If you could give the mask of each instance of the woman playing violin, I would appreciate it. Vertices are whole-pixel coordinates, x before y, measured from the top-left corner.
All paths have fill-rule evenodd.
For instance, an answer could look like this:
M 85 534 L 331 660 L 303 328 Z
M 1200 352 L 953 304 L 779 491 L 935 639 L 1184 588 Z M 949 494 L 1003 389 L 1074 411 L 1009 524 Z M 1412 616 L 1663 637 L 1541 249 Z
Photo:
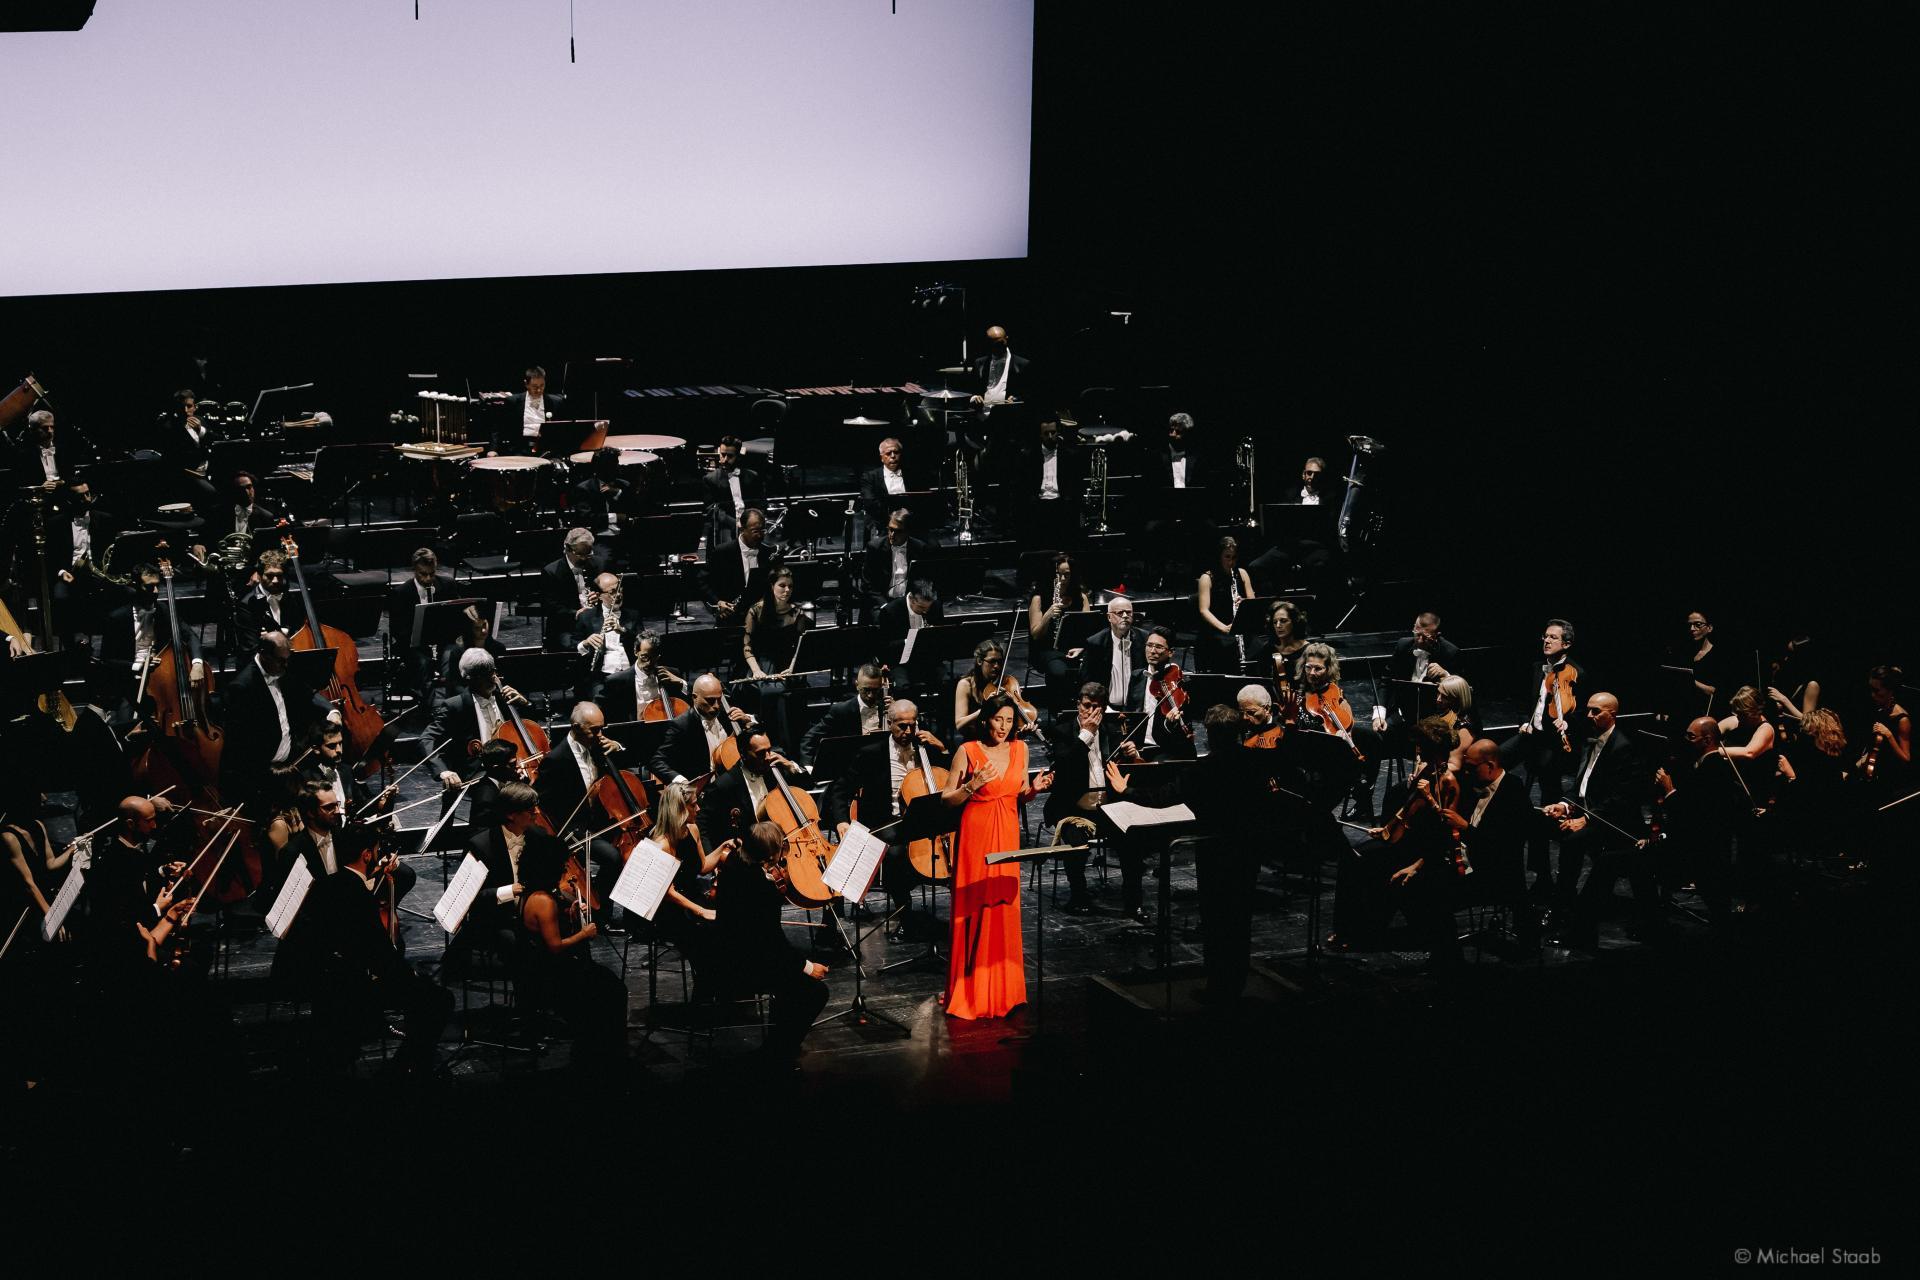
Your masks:
M 687 951 L 697 970 L 705 956 L 706 928 L 717 920 L 714 891 L 714 877 L 732 849 L 730 842 L 704 840 L 699 827 L 701 805 L 699 796 L 690 782 L 679 780 L 666 785 L 657 795 L 654 825 L 647 839 L 678 860 L 679 867 L 655 920 L 663 935 Z
M 1021 688 L 1018 681 L 1004 672 L 1005 650 L 998 640 L 990 638 L 980 641 L 974 651 L 972 669 L 956 683 L 954 694 L 954 728 L 956 733 L 966 729 L 977 721 L 988 701 L 1003 694 L 1014 704 L 1019 716 L 1019 732 L 1029 732 L 1037 725 L 1037 710 L 1021 698 Z
M 1273 680 L 1282 687 L 1298 685 L 1302 680 L 1301 665 L 1302 655 L 1307 647 L 1308 621 L 1305 611 L 1292 600 L 1275 600 L 1268 612 L 1267 633 L 1251 646 L 1250 658 L 1260 676 Z M 1287 702 L 1283 692 L 1280 702 Z
M 561 841 L 538 830 L 529 830 L 519 859 L 518 875 L 523 891 L 520 907 L 520 922 L 531 943 L 520 979 L 521 999 L 558 1013 L 575 1035 L 575 1063 L 583 1067 L 603 1066 L 624 1056 L 626 1047 L 627 990 L 618 975 L 591 959 L 591 941 L 599 935 L 596 923 L 582 922 L 580 900 L 587 887 L 574 881 L 568 869 L 568 850 Z
M 1369 840 L 1354 850 L 1356 856 L 1339 860 L 1334 912 L 1335 930 L 1325 941 L 1330 950 L 1377 944 L 1397 911 L 1405 910 L 1410 925 L 1424 929 L 1435 925 L 1433 908 L 1445 900 L 1459 874 L 1452 859 L 1455 828 L 1465 825 L 1444 816 L 1459 802 L 1460 786 L 1447 771 L 1447 760 L 1457 741 L 1453 727 L 1438 716 L 1423 718 L 1414 727 L 1414 745 L 1419 765 L 1404 800 L 1386 824 L 1369 830 Z

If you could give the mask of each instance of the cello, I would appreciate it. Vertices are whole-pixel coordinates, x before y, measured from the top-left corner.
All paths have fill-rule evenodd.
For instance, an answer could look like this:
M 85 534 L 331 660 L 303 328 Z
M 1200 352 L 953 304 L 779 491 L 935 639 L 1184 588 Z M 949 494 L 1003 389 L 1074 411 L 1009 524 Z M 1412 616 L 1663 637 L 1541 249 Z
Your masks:
M 794 905 L 806 908 L 826 907 L 837 896 L 824 883 L 824 874 L 835 852 L 818 824 L 818 811 L 811 794 L 791 789 L 780 763 L 770 759 L 767 765 L 778 790 L 768 792 L 756 818 L 775 823 L 783 833 L 783 850 L 781 860 L 785 867 L 787 900 Z
M 954 849 L 957 833 L 950 833 L 911 841 L 908 846 L 908 856 L 914 871 L 927 880 L 941 882 L 951 878 L 954 861 Z M 908 771 L 903 778 L 900 792 L 902 812 L 906 810 L 914 800 L 926 795 L 939 795 L 949 787 L 951 773 L 949 769 L 932 767 L 923 743 L 916 742 L 915 749 L 920 768 L 916 771 Z
M 503 711 L 502 721 L 494 735 L 494 740 L 504 741 L 514 748 L 514 764 L 521 777 L 531 784 L 537 778 L 540 760 L 550 749 L 550 740 L 541 725 L 528 723 L 519 715 L 517 697 L 503 685 L 497 684 L 492 694 Z M 476 738 L 468 742 L 467 750 L 470 757 L 477 756 L 484 744 Z
M 644 784 L 635 772 L 619 770 L 610 760 L 607 750 L 597 745 L 591 748 L 592 755 L 605 772 L 593 784 L 590 794 L 611 821 L 618 824 L 613 839 L 624 864 L 645 833 L 649 816 L 649 800 Z
M 371 754 L 386 728 L 383 717 L 364 701 L 356 685 L 359 660 L 357 641 L 342 630 L 322 625 L 305 580 L 298 547 L 286 522 L 281 521 L 281 540 L 306 614 L 303 626 L 288 637 L 290 648 L 312 650 L 331 648 L 335 653 L 327 691 L 328 700 L 340 708 L 343 725 L 352 754 L 361 765 L 364 779 Z M 384 767 L 384 751 L 378 759 Z
M 633 662 L 636 671 L 652 671 L 660 686 L 661 697 L 641 708 L 638 718 L 642 722 L 670 720 L 684 714 L 690 707 L 688 700 L 673 693 L 667 688 L 669 683 L 685 688 L 687 683 L 681 676 L 656 663 L 653 654 L 658 645 L 649 632 L 636 641 Z

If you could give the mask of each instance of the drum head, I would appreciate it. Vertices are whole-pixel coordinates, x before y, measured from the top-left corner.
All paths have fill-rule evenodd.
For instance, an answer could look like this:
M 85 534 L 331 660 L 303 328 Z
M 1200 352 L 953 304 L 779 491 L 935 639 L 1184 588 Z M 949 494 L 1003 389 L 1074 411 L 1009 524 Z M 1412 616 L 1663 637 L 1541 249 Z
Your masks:
M 535 457 L 505 456 L 491 458 L 479 457 L 472 459 L 470 466 L 475 469 L 490 471 L 534 471 L 551 465 L 548 459 Z

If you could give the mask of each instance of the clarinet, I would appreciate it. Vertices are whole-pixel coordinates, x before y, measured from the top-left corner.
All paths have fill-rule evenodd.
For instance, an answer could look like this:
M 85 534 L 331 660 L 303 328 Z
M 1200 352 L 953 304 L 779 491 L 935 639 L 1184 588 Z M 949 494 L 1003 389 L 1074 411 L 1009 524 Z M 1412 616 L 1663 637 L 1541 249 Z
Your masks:
M 1242 602 L 1242 597 L 1238 584 L 1238 570 L 1236 567 L 1229 576 L 1229 593 L 1231 616 L 1236 619 Z M 1234 637 L 1238 658 L 1243 671 L 1247 662 L 1246 647 L 1246 638 L 1243 633 L 1235 632 Z
M 1051 607 L 1060 610 L 1055 616 L 1049 639 L 1049 646 L 1057 651 L 1060 647 L 1060 637 L 1064 622 L 1064 582 L 1060 575 L 1055 575 Z

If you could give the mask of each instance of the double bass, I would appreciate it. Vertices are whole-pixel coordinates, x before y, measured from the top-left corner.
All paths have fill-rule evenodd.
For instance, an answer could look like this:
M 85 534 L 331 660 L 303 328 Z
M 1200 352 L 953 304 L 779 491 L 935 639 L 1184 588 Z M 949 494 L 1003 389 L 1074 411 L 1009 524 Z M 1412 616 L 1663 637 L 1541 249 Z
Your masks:
M 335 655 L 325 696 L 340 709 L 343 726 L 352 756 L 361 766 L 363 779 L 373 759 L 374 750 L 386 729 L 383 717 L 364 700 L 356 685 L 359 659 L 357 642 L 345 632 L 322 624 L 304 577 L 298 547 L 285 520 L 281 524 L 281 540 L 306 614 L 303 626 L 288 637 L 291 649 L 317 650 L 330 647 Z

